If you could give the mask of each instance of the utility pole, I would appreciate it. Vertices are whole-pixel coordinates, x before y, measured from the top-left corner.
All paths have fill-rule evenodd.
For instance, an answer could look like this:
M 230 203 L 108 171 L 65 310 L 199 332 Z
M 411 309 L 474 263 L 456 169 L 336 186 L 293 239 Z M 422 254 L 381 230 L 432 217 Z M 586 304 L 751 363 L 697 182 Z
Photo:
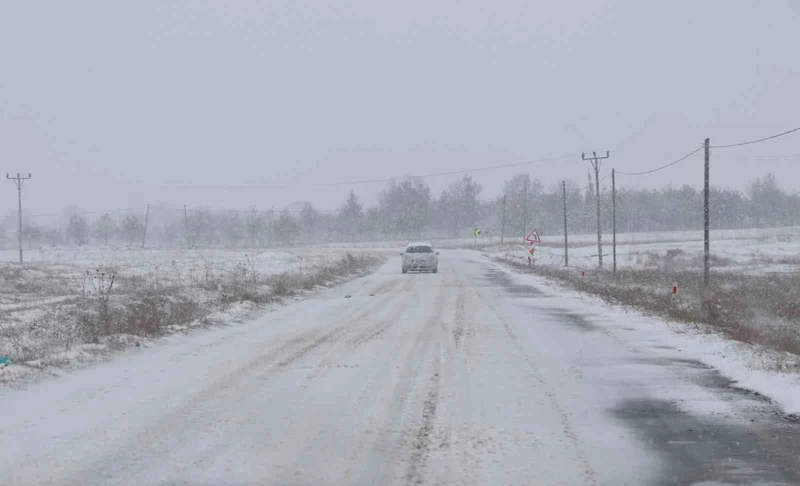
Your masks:
M 147 206 L 146 215 L 143 234 L 142 249 L 145 249 L 147 230 L 149 218 L 149 213 L 150 205 L 148 204 Z
M 270 210 L 268 214 L 267 240 L 267 247 L 271 244 L 274 237 L 273 232 L 273 225 L 274 209 L 274 205 Z
M 528 230 L 527 225 L 527 204 L 528 182 L 528 178 L 527 175 L 524 184 L 523 210 L 523 229 L 522 233 L 523 239 L 523 244 Z
M 23 234 L 22 229 L 23 225 L 22 214 L 22 199 L 21 195 L 22 193 L 23 181 L 31 179 L 31 173 L 26 177 L 22 177 L 18 172 L 16 177 L 10 177 L 8 173 L 6 175 L 8 180 L 13 180 L 18 190 L 18 233 L 19 255 L 20 264 L 23 264 Z
M 565 249 L 565 257 L 564 255 L 565 263 L 565 267 L 568 267 L 569 260 L 568 257 L 568 230 L 567 209 L 566 186 L 566 181 L 562 181 L 563 199 L 564 221 L 564 227 Z
M 704 144 L 705 149 L 704 188 L 704 286 L 708 286 L 710 282 L 710 139 L 706 137 Z
M 615 174 L 615 169 L 612 168 L 612 172 L 611 176 L 612 180 L 612 234 L 613 272 L 616 272 L 617 268 L 617 255 L 616 232 L 616 197 Z
M 191 239 L 189 229 L 188 214 L 186 205 L 184 205 L 183 210 L 184 214 L 185 228 L 187 245 L 187 249 L 191 249 Z
M 506 195 L 503 196 L 502 209 L 502 214 L 501 235 L 501 245 L 504 244 L 505 225 L 506 217 Z
M 598 252 L 598 264 L 601 269 L 603 265 L 601 226 L 600 198 L 599 183 L 599 173 L 601 161 L 610 157 L 609 151 L 607 151 L 605 156 L 598 156 L 594 151 L 591 157 L 587 157 L 582 152 L 582 160 L 590 160 L 595 172 L 596 198 L 597 214 L 597 230 Z

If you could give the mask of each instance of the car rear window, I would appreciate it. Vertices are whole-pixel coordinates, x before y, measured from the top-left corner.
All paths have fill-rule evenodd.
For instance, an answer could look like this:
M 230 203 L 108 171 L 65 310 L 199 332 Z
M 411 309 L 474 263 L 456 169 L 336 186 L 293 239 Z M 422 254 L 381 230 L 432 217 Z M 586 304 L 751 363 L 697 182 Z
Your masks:
M 408 247 L 407 250 L 408 253 L 433 253 L 433 251 L 432 247 L 428 246 L 417 246 L 413 247 Z

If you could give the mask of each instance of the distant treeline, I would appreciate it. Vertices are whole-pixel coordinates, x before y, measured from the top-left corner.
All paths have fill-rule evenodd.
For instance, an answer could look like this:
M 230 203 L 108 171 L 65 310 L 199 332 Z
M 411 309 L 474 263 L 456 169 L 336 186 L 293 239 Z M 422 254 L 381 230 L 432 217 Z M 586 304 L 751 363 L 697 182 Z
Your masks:
M 153 205 L 148 216 L 144 211 L 91 214 L 74 207 L 67 209 L 58 224 L 38 225 L 34 218 L 24 218 L 23 237 L 26 247 L 77 245 L 141 246 L 144 240 L 149 247 L 262 247 L 295 244 L 470 237 L 475 228 L 481 228 L 484 236 L 499 236 L 505 218 L 505 235 L 519 237 L 535 226 L 542 235 L 563 233 L 563 204 L 561 183 L 546 189 L 540 181 L 518 173 L 505 183 L 503 194 L 493 198 L 482 197 L 482 186 L 467 174 L 436 196 L 422 178 L 409 178 L 389 183 L 374 206 L 364 206 L 353 190 L 338 210 L 319 211 L 308 202 L 296 209 L 263 211 L 255 205 L 244 211 L 201 208 L 179 209 Z M 703 193 L 688 185 L 651 190 L 622 186 L 617 188 L 617 232 L 641 232 L 703 229 Z M 772 174 L 749 183 L 745 191 L 713 188 L 711 192 L 711 222 L 714 229 L 800 225 L 800 194 L 782 192 Z M 594 187 L 591 176 L 584 187 L 570 180 L 566 184 L 569 232 L 573 234 L 595 232 L 596 218 Z M 7 249 L 16 246 L 16 212 L 0 224 L 0 244 Z M 611 232 L 611 190 L 606 186 L 601 193 L 601 218 L 604 232 Z

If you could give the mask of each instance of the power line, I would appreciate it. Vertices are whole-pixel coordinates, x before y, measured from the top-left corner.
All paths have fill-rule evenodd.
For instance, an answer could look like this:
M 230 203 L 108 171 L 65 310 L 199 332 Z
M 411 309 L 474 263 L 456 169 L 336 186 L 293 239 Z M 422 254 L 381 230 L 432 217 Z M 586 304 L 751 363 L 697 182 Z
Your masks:
M 77 214 L 83 215 L 108 213 L 117 212 L 144 211 L 144 208 L 140 207 L 141 208 L 114 209 L 103 210 L 95 211 L 79 211 Z M 56 217 L 60 216 L 69 215 L 69 211 L 65 211 L 60 213 L 47 213 L 31 214 L 27 216 L 34 217 Z
M 738 143 L 731 144 L 710 146 L 709 148 L 729 148 L 742 146 L 759 143 L 781 137 L 795 132 L 800 131 L 800 127 L 790 130 L 764 138 Z M 615 172 L 618 174 L 630 176 L 634 176 L 650 174 L 670 167 L 686 159 L 704 149 L 704 145 L 686 155 L 666 165 L 647 171 L 630 173 L 619 171 Z
M 127 208 L 122 208 L 88 211 L 80 211 L 76 214 L 85 215 L 94 215 L 110 213 L 141 212 L 146 212 L 146 205 L 145 207 Z M 213 213 L 248 213 L 252 211 L 252 208 L 211 208 L 200 206 L 196 206 L 188 208 L 193 211 L 207 211 Z M 292 209 L 282 208 L 280 209 L 256 209 L 256 212 L 261 214 L 278 213 L 285 211 L 292 213 L 300 213 L 304 210 L 301 208 Z M 183 207 L 176 207 L 158 204 L 160 205 L 151 206 L 151 212 L 168 211 L 183 212 Z M 43 213 L 25 214 L 29 217 L 59 217 L 71 214 L 67 211 L 56 213 Z M 340 208 L 318 208 L 314 207 L 314 211 L 318 213 L 336 213 L 340 211 Z M 493 198 L 479 198 L 476 202 L 483 203 L 494 203 L 503 198 L 501 195 Z M 611 175 L 610 173 L 600 179 L 600 183 L 604 183 Z M 581 187 L 581 190 L 593 188 L 594 183 Z
M 211 208 L 200 206 L 196 206 L 187 208 L 191 211 L 200 211 L 212 213 L 239 213 L 244 214 L 252 212 L 254 208 Z M 139 212 L 146 212 L 147 208 L 146 207 L 108 209 L 91 211 L 80 211 L 76 214 L 83 215 L 98 215 L 112 213 Z M 255 212 L 261 215 L 265 215 L 270 213 L 279 214 L 283 212 L 287 212 L 293 214 L 301 214 L 304 210 L 300 208 L 293 209 L 284 208 L 280 209 L 255 209 Z M 167 205 L 150 206 L 151 213 L 157 214 L 162 211 L 174 212 L 179 213 L 184 211 L 183 207 L 175 207 Z M 27 217 L 35 218 L 46 217 L 59 217 L 71 214 L 67 211 L 57 213 L 46 213 L 26 214 Z M 315 213 L 334 214 L 340 212 L 341 208 L 319 208 L 313 207 Z M 477 202 L 483 204 L 496 203 L 502 199 L 502 195 L 494 198 L 478 198 Z M 581 190 L 590 189 L 595 185 L 594 183 L 578 188 Z M 610 173 L 599 180 L 601 184 L 612 176 Z
M 170 188 L 201 189 L 217 188 L 224 189 L 242 189 L 246 188 L 261 189 L 278 189 L 312 187 L 330 187 L 346 185 L 351 185 L 381 183 L 389 182 L 402 179 L 406 176 L 401 177 L 395 177 L 375 179 L 344 181 L 325 183 L 286 185 L 266 185 L 262 184 L 228 185 L 171 185 Z M 477 168 L 408 176 L 412 178 L 428 178 L 452 175 L 457 175 L 490 170 L 539 164 L 574 157 L 576 154 L 568 154 L 559 156 L 543 158 L 529 161 L 496 165 Z
M 749 158 L 762 161 L 788 161 L 800 159 L 800 154 L 785 154 L 781 155 L 764 155 L 748 157 Z
M 680 158 L 674 161 L 662 166 L 646 171 L 630 173 L 618 171 L 616 171 L 616 174 L 631 176 L 636 176 L 649 174 L 663 170 L 685 160 L 691 156 L 695 154 L 704 148 L 702 144 L 700 147 Z
M 786 131 L 782 133 L 759 139 L 745 142 L 723 145 L 714 145 L 709 147 L 714 149 L 721 148 L 727 148 L 736 147 L 758 143 L 781 137 L 792 133 L 798 131 L 800 131 L 800 127 Z
M 174 188 L 276 188 L 326 187 L 346 185 L 365 184 L 396 181 L 402 177 L 393 177 L 389 178 L 347 181 L 301 185 L 196 185 L 168 186 Z M 575 156 L 577 154 L 568 154 L 560 156 L 548 157 L 529 161 L 496 165 L 470 169 L 425 174 L 409 177 L 416 178 L 427 178 L 461 174 L 544 163 L 563 159 Z M 676 160 L 667 164 L 647 171 L 637 172 L 628 172 L 616 171 L 617 174 L 631 176 L 645 175 L 663 170 L 679 163 L 702 150 L 705 146 L 700 146 L 695 150 Z M 787 131 L 764 138 L 739 143 L 709 146 L 711 148 L 730 148 L 754 144 L 774 139 L 800 131 L 800 126 Z M 141 211 L 143 208 L 126 208 L 95 211 L 82 211 L 81 214 L 96 214 Z M 792 159 L 800 157 L 800 153 L 791 155 L 765 156 L 755 157 L 760 160 L 775 159 Z M 61 216 L 66 213 L 50 213 L 30 214 L 29 217 L 48 217 Z M 337 212 L 339 209 L 314 209 L 318 212 Z M 244 212 L 249 210 L 210 209 L 210 211 L 239 211 Z M 494 202 L 496 199 L 480 199 L 479 202 Z M 181 212 L 181 208 L 158 207 Z M 608 174 L 598 182 L 605 182 L 612 174 Z M 591 189 L 591 184 L 581 188 L 586 189 Z M 302 210 L 290 210 L 290 212 L 299 212 Z M 258 212 L 269 212 L 264 209 Z

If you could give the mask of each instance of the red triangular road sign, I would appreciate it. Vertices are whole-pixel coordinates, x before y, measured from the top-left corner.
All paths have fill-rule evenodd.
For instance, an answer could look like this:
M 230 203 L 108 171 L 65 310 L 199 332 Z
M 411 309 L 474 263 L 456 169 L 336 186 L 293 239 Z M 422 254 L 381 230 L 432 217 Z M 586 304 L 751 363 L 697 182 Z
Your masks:
M 535 243 L 541 242 L 541 240 L 538 233 L 536 229 L 534 228 L 525 239 L 525 241 L 527 241 L 532 244 Z

